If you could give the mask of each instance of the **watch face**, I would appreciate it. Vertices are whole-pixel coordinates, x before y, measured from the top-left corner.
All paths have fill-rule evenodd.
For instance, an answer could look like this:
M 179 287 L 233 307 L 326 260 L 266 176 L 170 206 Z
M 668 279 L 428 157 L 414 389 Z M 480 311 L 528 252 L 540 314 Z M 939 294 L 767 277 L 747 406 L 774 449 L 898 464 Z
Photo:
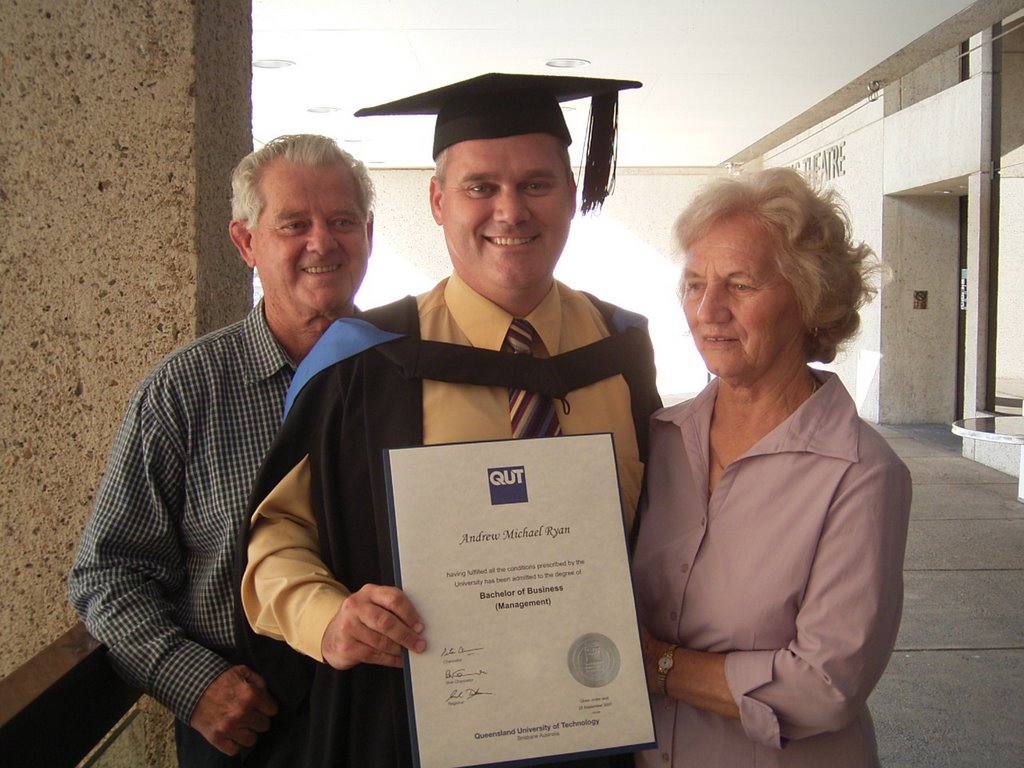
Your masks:
M 672 659 L 671 659 L 663 655 L 659 660 L 658 665 L 660 670 L 664 672 L 669 670 L 672 666 Z

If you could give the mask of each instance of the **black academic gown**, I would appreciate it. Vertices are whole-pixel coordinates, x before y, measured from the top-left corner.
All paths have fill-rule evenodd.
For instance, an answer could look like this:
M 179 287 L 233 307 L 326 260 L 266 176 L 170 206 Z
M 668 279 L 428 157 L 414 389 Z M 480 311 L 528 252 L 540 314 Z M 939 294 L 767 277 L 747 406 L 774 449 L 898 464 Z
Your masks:
M 320 537 L 321 557 L 336 578 L 354 592 L 366 584 L 395 584 L 389 529 L 383 458 L 384 449 L 422 445 L 422 378 L 540 390 L 558 399 L 587 384 L 621 372 L 629 384 L 641 460 L 646 462 L 648 417 L 661 404 L 655 385 L 653 350 L 645 329 L 633 326 L 586 347 L 545 360 L 444 343 L 420 341 L 416 301 L 408 298 L 361 315 L 379 328 L 404 334 L 403 338 L 376 346 L 327 367 L 310 379 L 299 394 L 257 476 L 239 543 L 235 587 L 245 567 L 249 518 L 256 507 L 294 466 L 309 455 L 313 506 Z M 367 768 L 412 766 L 403 671 L 370 664 L 341 672 L 300 654 L 283 643 L 253 634 L 239 607 L 236 621 L 239 658 L 262 674 L 281 707 L 270 733 L 261 736 L 246 765 Z M 633 764 L 630 756 L 573 761 L 574 768 L 603 768 Z M 613 329 L 618 309 L 592 298 Z

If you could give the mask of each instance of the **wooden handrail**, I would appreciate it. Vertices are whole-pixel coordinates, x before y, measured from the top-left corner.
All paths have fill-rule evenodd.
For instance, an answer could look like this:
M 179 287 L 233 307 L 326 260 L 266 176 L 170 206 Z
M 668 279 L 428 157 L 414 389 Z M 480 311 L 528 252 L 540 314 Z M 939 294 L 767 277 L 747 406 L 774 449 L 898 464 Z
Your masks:
M 75 766 L 104 738 L 139 698 L 140 692 L 126 684 L 113 670 L 106 655 L 106 648 L 92 637 L 79 622 L 67 632 L 27 662 L 0 681 L 0 754 L 5 765 L 45 766 L 55 768 Z

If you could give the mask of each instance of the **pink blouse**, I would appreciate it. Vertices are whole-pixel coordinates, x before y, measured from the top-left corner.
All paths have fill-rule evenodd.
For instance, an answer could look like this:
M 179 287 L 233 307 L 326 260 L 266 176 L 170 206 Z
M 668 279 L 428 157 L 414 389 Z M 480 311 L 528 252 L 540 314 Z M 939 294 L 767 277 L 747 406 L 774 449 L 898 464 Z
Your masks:
M 902 605 L 902 568 L 911 499 L 911 475 L 881 436 L 857 415 L 854 403 L 835 374 L 817 372 L 824 385 L 794 413 L 725 470 L 708 501 L 709 426 L 718 384 L 713 381 L 696 399 L 656 412 L 652 421 L 646 504 L 633 563 L 641 620 L 657 638 L 692 649 L 727 653 L 726 678 L 742 719 L 732 720 L 662 696 L 652 696 L 658 748 L 637 755 L 637 765 L 682 767 L 817 766 L 861 768 L 878 765 L 874 728 L 865 702 L 884 670 L 896 640 Z

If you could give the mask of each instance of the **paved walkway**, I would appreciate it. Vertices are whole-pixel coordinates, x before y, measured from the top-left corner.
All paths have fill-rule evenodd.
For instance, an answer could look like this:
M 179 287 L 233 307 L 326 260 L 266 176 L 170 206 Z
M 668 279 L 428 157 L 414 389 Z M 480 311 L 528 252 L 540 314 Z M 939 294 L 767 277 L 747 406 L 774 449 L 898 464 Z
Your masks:
M 883 768 L 1024 768 L 1024 505 L 1016 500 L 1017 479 L 960 457 L 960 441 L 943 426 L 877 427 L 908 466 L 913 476 L 914 493 L 905 566 L 905 603 L 901 629 L 890 664 L 869 702 L 875 722 Z

